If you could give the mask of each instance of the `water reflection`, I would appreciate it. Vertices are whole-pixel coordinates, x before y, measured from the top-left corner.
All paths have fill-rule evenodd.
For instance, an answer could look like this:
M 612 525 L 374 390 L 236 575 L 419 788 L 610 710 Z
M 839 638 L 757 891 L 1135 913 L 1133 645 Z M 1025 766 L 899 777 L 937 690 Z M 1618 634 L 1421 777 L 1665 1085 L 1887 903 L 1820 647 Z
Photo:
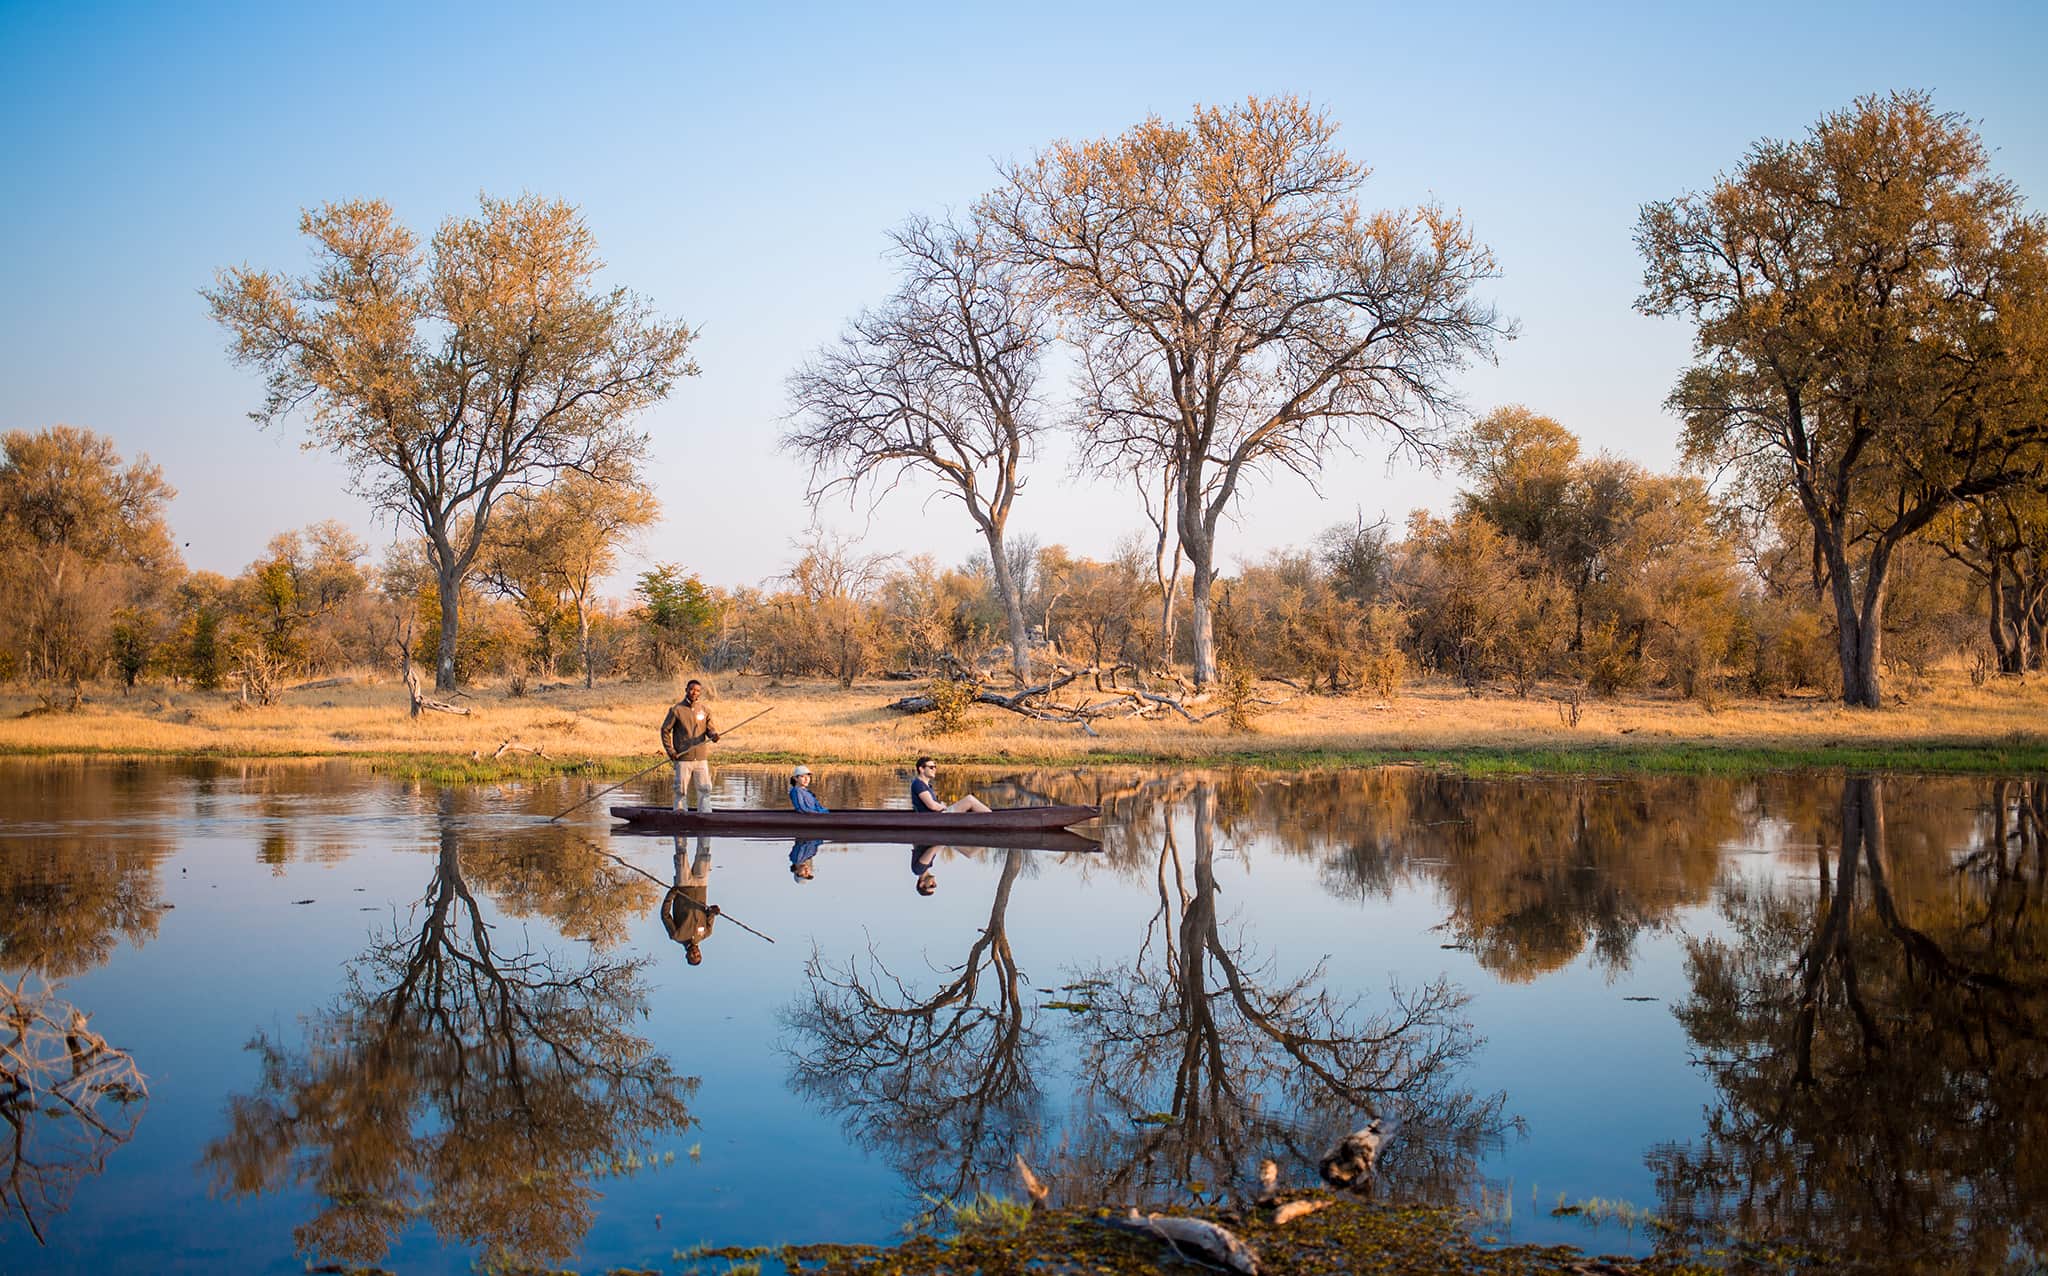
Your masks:
M 650 891 L 610 872 L 601 856 L 566 833 L 463 837 L 451 797 L 444 800 L 432 877 L 407 922 L 380 936 L 349 965 L 347 992 L 307 1021 L 303 1043 L 295 1050 L 263 1033 L 251 1044 L 263 1066 L 257 1089 L 230 1099 L 227 1133 L 206 1146 L 202 1159 L 217 1192 L 233 1197 L 303 1186 L 317 1195 L 317 1211 L 293 1232 L 297 1248 L 310 1259 L 369 1264 L 381 1260 L 419 1216 L 444 1240 L 482 1247 L 486 1262 L 555 1263 L 576 1254 L 593 1218 L 599 1183 L 649 1137 L 684 1128 L 692 1080 L 675 1075 L 667 1059 L 629 1029 L 647 1008 L 642 959 L 604 960 L 596 944 L 580 959 L 508 945 L 476 893 L 481 886 L 502 899 L 508 912 L 537 908 L 563 929 L 608 937 Z
M 139 946 L 157 933 L 165 907 L 158 871 L 169 841 L 133 767 L 58 765 L 33 768 L 8 766 L 0 776 L 0 862 L 0 966 L 13 971 L 36 970 L 53 979 L 65 979 L 106 964 L 123 938 Z M 98 817 L 83 826 L 75 821 L 81 811 Z
M 1383 899 L 1421 879 L 1435 882 L 1452 904 L 1441 925 L 1488 970 L 1522 983 L 1560 969 L 1589 950 L 1611 973 L 1626 970 L 1640 934 L 1663 925 L 1675 910 L 1707 902 L 1721 869 L 1723 849 L 1756 823 L 1751 786 L 1725 780 L 1676 777 L 1618 781 L 1575 779 L 1482 780 L 1411 768 L 1383 768 L 1305 777 L 1277 777 L 1244 771 L 1201 780 L 1214 787 L 1217 834 L 1235 845 L 1253 843 L 1320 862 L 1325 887 L 1335 895 Z M 1191 784 L 1191 779 L 1113 782 L 1098 793 L 1108 813 L 1106 849 L 1134 874 L 1150 874 L 1154 804 Z
M 1844 781 L 1833 820 L 1811 857 L 1817 889 L 1731 883 L 1722 900 L 1735 934 L 1688 945 L 1692 995 L 1678 1013 L 1719 1093 L 1701 1139 L 1662 1146 L 1652 1154 L 1665 1216 L 1694 1234 L 1782 1238 L 1882 1270 L 1999 1271 L 2048 1254 L 2048 984 L 2043 981 L 2043 886 L 2048 883 L 2048 787 L 2038 782 L 2001 784 L 1991 793 L 1989 826 L 1924 784 L 1862 777 Z
M 1330 992 L 1322 964 L 1287 974 L 1256 952 L 1243 925 L 1225 928 L 1218 905 L 1218 787 L 1204 780 L 1155 784 L 1126 792 L 1112 856 L 1130 866 L 1135 847 L 1149 840 L 1156 908 L 1128 960 L 1069 969 L 1065 1002 L 1028 1005 L 1008 936 L 1007 907 L 1026 853 L 1008 852 L 984 928 L 943 985 L 927 993 L 870 958 L 841 965 L 813 957 L 807 988 L 786 1017 L 796 1031 L 791 1085 L 843 1118 L 856 1140 L 890 1158 L 927 1198 L 956 1199 L 1007 1177 L 1013 1156 L 1027 1151 L 1065 1202 L 1173 1202 L 1250 1187 L 1261 1155 L 1309 1165 L 1335 1135 L 1370 1113 L 1395 1116 L 1400 1130 L 1388 1159 L 1401 1190 L 1455 1198 L 1473 1178 L 1477 1156 L 1510 1127 L 1503 1095 L 1477 1096 L 1457 1080 L 1479 1039 L 1464 1019 L 1465 995 L 1444 979 L 1390 992 L 1391 1008 L 1369 1013 L 1361 999 Z M 1033 1061 L 1053 1035 L 1074 1059 L 1080 1090 L 1059 1131 L 1046 1129 Z
M 65 1210 L 80 1182 L 101 1172 L 112 1150 L 132 1138 L 147 1098 L 146 1082 L 130 1056 L 93 1031 L 84 1012 L 59 997 L 57 987 L 32 975 L 22 975 L 11 986 L 0 982 L 0 1211 L 20 1218 L 39 1244 L 45 1242 L 47 1222 Z
M 710 937 L 720 909 L 707 901 L 712 860 L 708 837 L 697 838 L 694 859 L 686 866 L 688 855 L 682 837 L 674 840 L 673 884 L 663 899 L 660 914 L 664 929 L 672 941 L 683 946 L 687 963 L 694 966 L 703 962 L 702 943 Z
M 1017 771 L 975 785 L 990 800 L 1102 801 L 1101 849 L 1059 857 L 1044 850 L 605 839 L 603 816 L 541 827 L 582 790 L 571 785 L 433 790 L 330 766 L 0 763 L 0 970 L 43 972 L 48 1085 L 94 1086 L 94 1057 L 161 1071 L 149 1120 L 111 1084 L 83 1124 L 0 1078 L 1 1107 L 2 1268 L 133 1266 L 137 1234 L 251 1268 L 276 1262 L 291 1222 L 309 1259 L 412 1267 L 438 1239 L 494 1262 L 643 1266 L 672 1242 L 887 1238 L 910 1199 L 1015 1190 L 1009 1160 L 1021 1150 L 1064 1200 L 1175 1205 L 1240 1189 L 1265 1154 L 1303 1175 L 1331 1136 L 1375 1113 L 1393 1118 L 1381 1193 L 1469 1203 L 1481 1186 L 1650 1204 L 1684 1238 L 1756 1233 L 1887 1270 L 1999 1270 L 2028 1263 L 2048 1245 L 2047 783 L 1820 776 L 1603 780 L 1470 779 L 1405 768 L 1328 775 Z M 605 1175 L 698 1115 L 705 1158 L 629 1185 Z M 1507 1238 L 1647 1250 L 1653 1233 L 1600 1231 L 1523 1208 Z M 901 776 L 853 770 L 822 780 L 829 806 L 901 802 Z M 785 1149 L 800 1145 L 835 1189 L 792 1211 Z M 780 803 L 782 773 L 730 772 L 730 805 Z M 73 1001 L 109 1039 L 101 1056 L 65 1044 Z M 276 1192 L 268 1210 L 205 1202 L 204 1185 L 228 1199 Z M 702 1094 L 663 1055 L 702 1058 Z M 1506 1141 L 1511 1109 L 1532 1116 L 1527 1141 Z M 744 918 L 778 933 L 775 947 L 737 933 Z M 252 1023 L 274 1026 L 238 1059 Z M 684 970 L 690 939 L 710 968 Z
M 1463 1015 L 1466 995 L 1442 977 L 1414 987 L 1389 986 L 1389 1008 L 1369 1012 L 1364 998 L 1330 992 L 1324 962 L 1290 974 L 1257 953 L 1247 921 L 1225 928 L 1216 873 L 1221 795 L 1213 783 L 1165 784 L 1138 795 L 1154 817 L 1125 825 L 1152 830 L 1151 867 L 1156 906 L 1137 949 L 1125 962 L 1089 968 L 1080 979 L 1092 1009 L 1072 1019 L 1088 1086 L 1061 1178 L 1088 1199 L 1174 1202 L 1198 1193 L 1197 1185 L 1242 1193 L 1252 1185 L 1256 1161 L 1265 1155 L 1291 1166 L 1311 1165 L 1336 1136 L 1371 1114 L 1392 1117 L 1396 1127 L 1382 1177 L 1404 1191 L 1454 1199 L 1471 1181 L 1477 1155 L 1509 1128 L 1503 1094 L 1477 1095 L 1460 1085 L 1460 1074 L 1480 1041 Z
M 1042 1036 L 1030 1025 L 1021 974 L 1007 932 L 1012 890 L 1031 852 L 1011 848 L 1005 854 L 985 925 L 958 962 L 948 962 L 953 977 L 929 992 L 912 987 L 873 956 L 837 965 L 814 953 L 806 968 L 807 990 L 785 1016 L 796 1034 L 791 1071 L 791 1087 L 842 1118 L 854 1140 L 889 1157 L 920 1195 L 955 1200 L 1001 1171 L 1039 1126 L 1040 1093 L 1033 1067 Z

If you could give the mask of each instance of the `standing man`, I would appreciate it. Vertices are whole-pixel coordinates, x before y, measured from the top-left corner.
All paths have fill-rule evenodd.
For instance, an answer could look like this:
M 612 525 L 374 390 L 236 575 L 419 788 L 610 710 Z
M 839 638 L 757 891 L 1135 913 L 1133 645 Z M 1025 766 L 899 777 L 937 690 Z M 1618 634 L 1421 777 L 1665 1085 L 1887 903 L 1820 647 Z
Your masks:
M 675 809 L 686 809 L 686 783 L 696 790 L 696 808 L 704 813 L 710 810 L 711 780 L 708 747 L 719 739 L 704 701 L 704 687 L 697 679 L 686 682 L 683 700 L 670 707 L 662 723 L 660 733 L 664 751 L 675 764 Z

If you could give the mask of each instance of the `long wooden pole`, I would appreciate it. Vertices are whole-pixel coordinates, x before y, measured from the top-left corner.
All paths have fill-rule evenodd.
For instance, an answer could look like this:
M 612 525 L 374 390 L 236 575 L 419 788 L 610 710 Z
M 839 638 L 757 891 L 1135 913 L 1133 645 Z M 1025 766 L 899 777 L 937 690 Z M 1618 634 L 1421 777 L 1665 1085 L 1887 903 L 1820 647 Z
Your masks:
M 557 822 L 569 813 L 604 795 L 615 791 L 619 788 L 668 764 L 671 759 L 663 759 L 611 786 L 590 795 L 551 817 L 549 822 Z
M 669 763 L 671 759 L 665 758 L 615 784 L 590 795 L 551 817 L 549 822 L 559 821 L 562 817 L 598 798 L 610 793 Z M 775 706 L 771 705 L 723 732 L 718 733 L 722 737 L 728 735 L 771 711 Z

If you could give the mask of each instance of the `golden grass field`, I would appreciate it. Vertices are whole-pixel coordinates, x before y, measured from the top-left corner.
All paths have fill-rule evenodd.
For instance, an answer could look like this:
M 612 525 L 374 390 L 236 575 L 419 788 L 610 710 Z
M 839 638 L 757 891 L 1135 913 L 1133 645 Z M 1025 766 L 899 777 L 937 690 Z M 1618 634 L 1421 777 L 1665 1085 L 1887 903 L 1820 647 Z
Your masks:
M 1178 718 L 1104 720 L 1093 738 L 1071 725 L 1032 721 L 991 707 L 975 706 L 969 730 L 944 737 L 929 734 L 931 718 L 892 713 L 885 703 L 922 688 L 899 682 L 777 684 L 759 675 L 709 675 L 716 721 L 728 726 L 764 708 L 773 710 L 716 748 L 723 761 L 802 759 L 847 764 L 899 763 L 924 751 L 954 762 L 1208 761 L 1281 766 L 1417 758 L 1499 769 L 1716 769 L 1722 766 L 1865 765 L 1951 770 L 2035 769 L 2048 760 L 2048 680 L 1998 680 L 1976 688 L 1957 670 L 1899 688 L 1901 704 L 1878 711 L 1853 710 L 1817 697 L 1731 701 L 1711 711 L 1696 703 L 1653 694 L 1584 702 L 1580 724 L 1568 725 L 1554 691 L 1522 699 L 1426 683 L 1412 685 L 1391 702 L 1303 695 L 1261 713 L 1250 732 L 1229 730 L 1220 717 L 1195 725 Z M 479 687 L 458 699 L 472 714 L 406 716 L 404 688 L 394 680 L 360 676 L 348 684 L 289 691 L 270 707 L 242 706 L 231 693 L 101 688 L 76 712 L 40 712 L 29 694 L 0 695 L 0 754 L 279 756 L 361 755 L 367 760 L 494 761 L 505 770 L 542 766 L 526 749 L 539 749 L 556 768 L 596 761 L 613 770 L 658 755 L 658 722 L 682 683 L 613 683 L 512 696 L 499 687 Z

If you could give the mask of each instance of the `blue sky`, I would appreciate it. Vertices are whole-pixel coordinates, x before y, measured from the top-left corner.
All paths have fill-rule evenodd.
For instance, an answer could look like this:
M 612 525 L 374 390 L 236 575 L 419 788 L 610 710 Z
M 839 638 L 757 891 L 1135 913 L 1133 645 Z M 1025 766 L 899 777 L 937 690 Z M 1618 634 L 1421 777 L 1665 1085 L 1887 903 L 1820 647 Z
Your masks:
M 1462 210 L 1504 269 L 1492 295 L 1522 335 L 1462 384 L 1475 411 L 1517 401 L 1559 418 L 1595 448 L 1669 466 L 1676 427 L 1660 404 L 1690 345 L 1686 326 L 1633 314 L 1641 269 L 1630 238 L 1639 205 L 1706 185 L 1759 137 L 1793 135 L 1860 94 L 1915 87 L 1979 122 L 1995 162 L 2038 205 L 2048 193 L 2047 5 L 1414 5 L 652 6 L 236 6 L 0 5 L 0 428 L 86 425 L 161 463 L 180 494 L 171 515 L 192 566 L 235 572 L 278 531 L 334 516 L 387 543 L 336 461 L 245 419 L 260 399 L 255 376 L 231 364 L 197 294 L 221 265 L 302 271 L 299 209 L 341 197 L 381 196 L 421 233 L 489 193 L 540 192 L 579 204 L 617 281 L 699 327 L 702 371 L 642 422 L 655 439 L 651 477 L 669 512 L 631 564 L 676 561 L 721 585 L 752 584 L 781 570 L 809 519 L 800 467 L 775 451 L 787 371 L 889 286 L 882 234 L 907 215 L 966 205 L 993 183 L 994 162 L 1250 94 L 1297 93 L 1332 111 L 1348 152 L 1369 166 L 1368 208 L 1437 200 Z M 1327 471 L 1319 498 L 1292 478 L 1258 485 L 1223 547 L 1226 560 L 1304 541 L 1334 521 L 1445 504 L 1452 485 L 1370 445 Z M 1098 556 L 1143 522 L 1128 493 L 1072 475 L 1055 445 L 1013 515 L 1015 529 Z M 824 521 L 884 549 L 963 559 L 978 546 L 963 516 L 905 490 L 875 512 L 829 507 Z

